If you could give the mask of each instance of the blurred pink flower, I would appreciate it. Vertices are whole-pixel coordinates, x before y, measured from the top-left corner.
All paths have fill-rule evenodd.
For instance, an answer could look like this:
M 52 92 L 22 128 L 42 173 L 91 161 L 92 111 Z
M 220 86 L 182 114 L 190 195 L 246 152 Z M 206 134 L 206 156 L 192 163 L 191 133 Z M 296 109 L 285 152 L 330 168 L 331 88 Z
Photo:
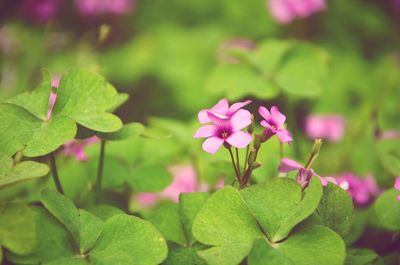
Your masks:
M 269 110 L 263 106 L 259 106 L 259 113 L 263 118 L 263 119 L 260 124 L 264 127 L 266 128 L 264 132 L 268 140 L 271 137 L 276 134 L 281 142 L 284 143 L 290 143 L 292 140 L 292 138 L 288 130 L 287 131 L 284 127 L 286 116 L 282 114 L 276 106 L 271 107 L 271 111 L 267 111 Z
M 47 116 L 48 121 L 51 117 L 54 106 L 56 101 L 57 95 L 55 92 L 51 91 L 50 93 L 48 109 Z M 52 79 L 52 87 L 54 88 L 58 88 L 60 80 L 60 75 L 55 75 Z
M 80 13 L 83 15 L 91 16 L 108 14 L 115 15 L 123 15 L 129 13 L 133 8 L 135 3 L 134 0 L 75 0 L 75 3 Z
M 223 42 L 220 46 L 218 50 L 218 54 L 217 54 L 219 61 L 224 63 L 235 64 L 240 62 L 240 60 L 230 53 L 235 50 L 253 50 L 256 48 L 256 44 L 252 41 L 248 39 L 241 39 L 237 38 L 239 39 L 233 39 Z
M 297 18 L 304 18 L 309 16 L 317 12 L 324 10 L 326 6 L 325 0 L 267 0 L 266 4 L 272 15 L 278 22 L 283 24 L 288 23 Z
M 251 116 L 250 112 L 246 110 L 241 109 L 236 112 L 229 118 L 225 116 L 212 111 L 208 111 L 208 116 L 212 123 L 213 124 L 204 125 L 198 129 L 194 135 L 195 138 L 207 138 L 203 143 L 202 147 L 204 151 L 213 154 L 215 153 L 225 144 L 233 146 L 237 148 L 243 148 L 250 144 L 252 137 L 250 133 L 241 130 L 251 124 Z
M 251 103 L 251 100 L 247 100 L 242 102 L 237 102 L 230 106 L 228 100 L 225 98 L 221 100 L 215 105 L 210 109 L 205 109 L 201 110 L 198 114 L 198 118 L 201 124 L 202 123 L 203 124 L 211 122 L 211 120 L 208 115 L 208 111 L 218 114 L 219 117 L 226 119 L 231 118 L 236 112 L 240 110 L 244 107 Z
M 66 142 L 62 147 L 61 152 L 64 156 L 68 156 L 75 157 L 76 160 L 81 161 L 87 161 L 87 157 L 84 151 L 84 148 L 89 145 L 99 142 L 100 140 L 97 136 L 93 136 L 82 140 L 78 140 L 76 139 Z
M 345 129 L 345 121 L 343 117 L 339 115 L 333 114 L 327 114 L 325 115 L 311 115 L 306 119 L 305 128 L 306 134 L 312 139 L 321 139 L 328 140 L 333 142 L 337 142 L 341 141 L 344 135 Z
M 41 23 L 45 23 L 56 17 L 59 8 L 60 0 L 23 0 L 19 8 L 20 13 L 26 18 L 34 22 Z
M 179 195 L 182 193 L 201 192 L 205 192 L 209 190 L 208 184 L 202 182 L 198 182 L 195 170 L 192 165 L 173 165 L 168 167 L 168 171 L 172 174 L 173 178 L 172 183 L 166 188 L 162 192 L 156 193 L 138 193 L 135 198 L 140 207 L 147 207 L 155 204 L 160 200 L 165 199 L 177 202 L 179 201 Z
M 382 191 L 377 185 L 373 176 L 368 176 L 363 179 L 359 178 L 351 173 L 346 173 L 339 176 L 333 177 L 337 182 L 337 184 L 346 190 L 352 198 L 354 203 L 359 206 L 364 206 L 370 203 L 373 199 L 379 195 Z
M 395 181 L 394 184 L 394 188 L 400 192 L 400 176 L 398 176 Z M 400 195 L 398 195 L 397 198 L 398 201 L 400 201 Z
M 400 139 L 400 132 L 392 129 L 393 130 L 388 130 L 379 132 L 376 137 L 377 139 L 382 140 L 395 140 Z
M 297 162 L 293 160 L 285 158 L 283 158 L 282 160 L 281 158 L 281 163 L 278 168 L 279 173 L 287 173 L 293 171 L 298 171 L 297 175 L 296 176 L 296 181 L 300 184 L 303 189 L 306 187 L 313 176 L 317 176 L 313 169 L 311 168 L 307 169 Z

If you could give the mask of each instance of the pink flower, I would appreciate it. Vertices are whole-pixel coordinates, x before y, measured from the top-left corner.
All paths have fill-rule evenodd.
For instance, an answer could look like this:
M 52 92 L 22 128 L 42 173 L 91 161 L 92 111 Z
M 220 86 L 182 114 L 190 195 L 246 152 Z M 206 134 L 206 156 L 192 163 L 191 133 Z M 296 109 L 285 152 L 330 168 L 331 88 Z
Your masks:
M 388 130 L 380 132 L 377 134 L 376 138 L 380 140 L 395 140 L 400 139 L 400 132 L 392 129 L 390 130 Z
M 264 127 L 266 128 L 264 132 L 267 138 L 268 139 L 274 135 L 276 134 L 281 142 L 284 143 L 289 143 L 293 140 L 288 130 L 287 131 L 284 127 L 286 116 L 282 114 L 276 106 L 273 106 L 269 112 L 267 108 L 263 107 L 265 106 L 260 106 L 259 109 L 259 114 L 265 119 L 263 120 L 262 120 L 260 124 Z
M 339 142 L 343 138 L 345 130 L 345 121 L 342 116 L 333 114 L 326 115 L 312 115 L 306 118 L 305 129 L 307 135 L 312 139 L 323 139 L 328 140 L 334 142 Z
M 243 102 L 238 102 L 234 104 L 231 106 L 229 106 L 228 100 L 225 98 L 221 100 L 215 105 L 210 109 L 204 109 L 199 112 L 198 117 L 199 121 L 203 124 L 211 122 L 211 120 L 208 115 L 208 111 L 210 111 L 214 113 L 219 115 L 222 119 L 223 118 L 227 119 L 231 117 L 238 111 L 242 108 L 251 103 L 251 100 L 247 100 Z
M 107 14 L 116 15 L 123 15 L 129 13 L 133 9 L 134 5 L 134 0 L 75 0 L 75 3 L 79 11 L 82 15 L 86 15 L 91 16 Z
M 395 181 L 394 186 L 394 188 L 400 192 L 400 176 L 398 176 Z M 400 201 L 400 195 L 398 195 L 397 198 L 398 201 Z
M 283 158 L 282 160 L 281 158 L 281 163 L 278 168 L 279 173 L 287 173 L 293 171 L 298 171 L 298 173 L 296 177 L 296 181 L 300 184 L 302 188 L 305 188 L 308 184 L 312 177 L 312 176 L 316 175 L 317 176 L 313 169 L 311 168 L 307 169 L 297 162 L 293 160 L 285 158 Z
M 173 180 L 171 184 L 165 189 L 161 192 L 157 193 L 138 193 L 135 198 L 140 207 L 146 207 L 151 206 L 158 202 L 159 200 L 164 199 L 171 200 L 175 202 L 179 202 L 179 195 L 182 193 L 188 193 L 201 191 L 204 192 L 210 190 L 207 184 L 202 182 L 198 183 L 197 176 L 195 170 L 192 165 L 174 165 L 168 167 L 168 171 L 172 174 Z
M 244 128 L 251 124 L 251 116 L 250 112 L 246 110 L 241 109 L 237 111 L 229 118 L 216 112 L 210 111 L 207 112 L 208 116 L 212 123 L 210 124 L 204 125 L 198 129 L 194 135 L 195 138 L 207 138 L 204 142 L 202 146 L 203 150 L 209 153 L 213 154 L 217 152 L 223 144 L 240 148 L 246 147 L 252 140 L 252 136 L 248 132 L 240 131 Z
M 363 179 L 358 178 L 358 177 L 351 173 L 346 173 L 340 176 L 335 177 L 337 184 L 344 188 L 349 194 L 352 198 L 354 203 L 359 206 L 364 206 L 368 204 L 377 196 L 381 193 L 381 189 L 377 185 L 373 177 L 369 176 Z
M 57 16 L 60 2 L 59 0 L 23 0 L 19 9 L 22 15 L 26 18 L 32 21 L 39 23 L 45 23 Z
M 57 95 L 55 92 L 52 91 L 50 92 L 49 103 L 47 115 L 47 116 L 48 121 L 51 117 L 54 106 L 56 101 Z M 52 87 L 54 88 L 58 88 L 60 81 L 60 77 L 59 75 L 55 75 L 52 79 Z
M 95 136 L 93 136 L 83 140 L 74 140 L 76 139 L 67 142 L 62 146 L 61 153 L 65 156 L 70 156 L 74 157 L 79 161 L 87 161 L 87 157 L 84 151 L 84 148 L 89 145 L 99 142 L 99 138 Z
M 226 41 L 219 47 L 218 54 L 218 60 L 224 63 L 235 64 L 240 62 L 240 60 L 231 54 L 231 51 L 236 50 L 253 50 L 257 47 L 253 41 L 246 39 L 234 39 Z
M 267 0 L 267 6 L 271 13 L 274 18 L 280 23 L 284 24 L 288 23 L 297 18 L 304 18 L 309 16 L 317 12 L 324 10 L 326 6 L 325 0 Z

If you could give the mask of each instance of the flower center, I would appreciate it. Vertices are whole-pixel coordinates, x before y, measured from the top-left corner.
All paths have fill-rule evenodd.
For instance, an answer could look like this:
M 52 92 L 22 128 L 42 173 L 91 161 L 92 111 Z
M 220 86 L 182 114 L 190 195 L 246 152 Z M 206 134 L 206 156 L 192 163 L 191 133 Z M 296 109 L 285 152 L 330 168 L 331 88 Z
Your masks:
M 229 133 L 225 131 L 221 131 L 220 136 L 222 139 L 227 139 L 229 137 Z

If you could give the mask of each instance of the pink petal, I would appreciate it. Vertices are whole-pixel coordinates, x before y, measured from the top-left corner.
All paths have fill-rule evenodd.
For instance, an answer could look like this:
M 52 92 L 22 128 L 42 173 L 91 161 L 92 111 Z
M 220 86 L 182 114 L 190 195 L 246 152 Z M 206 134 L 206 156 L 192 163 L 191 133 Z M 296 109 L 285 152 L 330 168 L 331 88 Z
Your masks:
M 398 194 L 397 199 L 400 203 L 400 195 L 399 196 Z
M 276 106 L 273 106 L 271 109 L 271 114 L 272 120 L 274 120 L 277 126 L 281 126 L 285 123 L 286 117 L 286 116 L 282 114 Z
M 304 167 L 297 162 L 293 160 L 285 158 L 283 158 L 282 160 L 281 158 L 281 163 L 278 168 L 278 171 L 282 173 L 286 173 L 292 171 L 298 170 Z
M 143 207 L 147 207 L 152 205 L 156 203 L 158 199 L 157 197 L 158 196 L 153 193 L 138 193 L 135 198 L 137 202 L 141 208 Z
M 260 106 L 258 112 L 259 110 L 259 113 L 264 119 L 268 121 L 269 120 L 271 119 L 271 115 L 267 108 L 263 107 L 265 106 Z
M 215 105 L 211 108 L 211 111 L 216 112 L 220 114 L 227 115 L 229 108 L 229 104 L 227 99 L 225 98 L 223 99 L 222 99 Z
M 204 124 L 212 121 L 210 119 L 208 116 L 207 111 L 209 110 L 204 109 L 202 110 L 198 113 L 198 119 L 200 123 Z
M 174 165 L 168 167 L 168 171 L 172 174 L 173 180 L 171 184 L 165 189 L 160 193 L 160 197 L 169 199 L 175 202 L 178 202 L 180 193 L 188 193 L 196 191 L 197 179 L 196 173 L 194 168 L 190 165 Z
M 395 181 L 394 186 L 394 188 L 400 191 L 400 176 L 398 176 Z
M 251 100 L 247 100 L 243 102 L 238 102 L 234 104 L 229 108 L 228 113 L 228 114 L 232 115 L 240 109 L 244 107 L 252 102 Z
M 215 129 L 216 131 L 215 125 L 204 125 L 198 129 L 194 135 L 194 138 L 207 138 L 214 135 Z
M 325 186 L 330 182 L 337 185 L 338 184 L 335 178 L 331 177 L 320 177 L 321 184 L 324 186 Z
M 223 124 L 229 121 L 229 117 L 226 116 L 222 114 L 220 114 L 216 112 L 211 111 L 207 111 L 207 114 L 212 123 L 216 124 L 217 125 Z
M 263 120 L 259 123 L 264 127 L 267 128 L 272 129 L 272 127 L 267 121 Z
M 224 140 L 217 137 L 211 137 L 207 139 L 206 139 L 203 144 L 202 147 L 204 151 L 212 154 L 216 153 L 220 148 L 224 142 Z
M 234 132 L 226 141 L 233 146 L 239 148 L 243 148 L 250 144 L 251 140 L 252 142 L 252 137 L 249 133 L 241 131 L 236 131 L 238 132 Z
M 231 121 L 232 126 L 234 131 L 238 131 L 246 127 L 251 124 L 251 114 L 250 112 L 246 110 L 240 109 L 232 116 Z
M 282 143 L 289 143 L 293 140 L 288 130 L 284 129 L 280 129 L 282 130 L 277 130 L 276 133 L 279 139 Z

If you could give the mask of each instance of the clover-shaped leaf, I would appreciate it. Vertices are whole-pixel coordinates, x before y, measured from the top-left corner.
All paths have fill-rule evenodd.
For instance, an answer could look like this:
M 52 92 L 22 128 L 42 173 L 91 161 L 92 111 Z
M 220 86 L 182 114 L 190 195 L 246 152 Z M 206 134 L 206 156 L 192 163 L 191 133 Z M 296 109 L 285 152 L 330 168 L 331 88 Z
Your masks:
M 49 106 L 49 99 L 51 88 L 50 76 L 48 72 L 44 72 L 43 82 L 32 92 L 19 95 L 0 104 L 0 117 L 2 121 L 0 128 L 0 133 L 3 137 L 0 141 L 2 151 L 11 156 L 20 150 L 24 149 L 24 155 L 31 157 L 41 156 L 51 152 L 67 141 L 73 139 L 77 131 L 77 123 L 92 130 L 102 132 L 113 132 L 118 130 L 122 127 L 122 123 L 118 117 L 108 112 L 125 100 L 116 91 L 105 79 L 98 75 L 85 70 L 73 69 L 66 72 L 61 79 L 60 85 L 57 89 L 57 98 L 50 118 L 46 117 Z
M 0 189 L 11 186 L 20 182 L 39 178 L 45 176 L 49 171 L 48 165 L 33 161 L 24 161 L 16 164 L 17 165 L 8 164 L 8 166 L 2 165 L 0 172 Z M 12 163 L 11 157 L 7 160 Z
M 375 202 L 373 207 L 374 211 L 374 218 L 376 218 L 379 224 L 384 228 L 391 231 L 400 231 L 400 202 L 396 199 L 400 194 L 396 189 L 392 188 L 382 193 Z

